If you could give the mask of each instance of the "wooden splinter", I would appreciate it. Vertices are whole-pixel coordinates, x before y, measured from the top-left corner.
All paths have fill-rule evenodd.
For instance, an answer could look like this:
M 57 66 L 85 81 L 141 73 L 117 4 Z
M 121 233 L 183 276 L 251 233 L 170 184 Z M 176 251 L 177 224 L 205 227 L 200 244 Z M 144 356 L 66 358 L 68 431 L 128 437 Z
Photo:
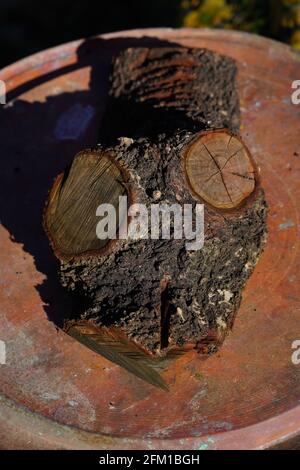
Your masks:
M 207 354 L 216 351 L 231 327 L 240 302 L 243 288 L 260 255 L 266 235 L 266 204 L 250 153 L 237 134 L 239 122 L 239 104 L 235 78 L 237 69 L 233 60 L 205 50 L 180 48 L 142 49 L 123 50 L 113 62 L 110 80 L 110 95 L 101 133 L 102 146 L 95 150 L 82 152 L 76 156 L 69 170 L 57 179 L 49 196 L 44 216 L 45 227 L 55 253 L 61 264 L 61 282 L 70 290 L 84 291 L 88 300 L 84 311 L 72 320 L 72 329 L 92 325 L 93 329 L 112 328 L 152 357 L 165 356 L 171 349 L 197 347 L 198 351 Z M 96 208 L 99 204 L 111 202 L 117 210 L 119 195 L 127 195 L 129 201 L 149 206 L 154 203 L 192 205 L 193 209 L 200 203 L 205 204 L 205 243 L 201 250 L 187 251 L 184 239 L 153 240 L 149 238 L 116 240 L 111 244 L 96 237 Z

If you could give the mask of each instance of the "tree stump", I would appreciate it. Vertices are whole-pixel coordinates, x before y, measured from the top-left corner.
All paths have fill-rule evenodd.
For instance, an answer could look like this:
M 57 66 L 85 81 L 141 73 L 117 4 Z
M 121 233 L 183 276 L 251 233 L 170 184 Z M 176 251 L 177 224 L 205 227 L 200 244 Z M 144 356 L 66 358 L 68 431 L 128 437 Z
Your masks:
M 204 355 L 216 351 L 231 328 L 241 300 L 242 291 L 259 258 L 266 236 L 266 204 L 255 164 L 248 149 L 237 134 L 239 126 L 239 102 L 236 81 L 236 66 L 232 59 L 201 49 L 169 48 L 150 49 L 137 48 L 124 51 L 115 58 L 111 70 L 109 99 L 101 130 L 101 146 L 80 152 L 63 175 L 58 176 L 50 193 L 44 213 L 44 225 L 54 251 L 60 262 L 61 281 L 68 289 L 83 293 L 88 301 L 80 317 L 68 323 L 67 328 L 90 326 L 94 332 L 98 327 L 112 328 L 153 357 L 164 357 L 170 349 L 195 347 Z M 151 226 L 136 239 L 123 237 L 124 228 L 137 223 L 133 215 L 120 216 L 120 198 L 125 197 L 132 204 L 143 204 L 151 211 L 154 204 L 170 207 L 191 205 L 193 216 L 191 230 L 197 222 L 197 205 L 204 204 L 204 244 L 201 249 L 187 250 L 187 238 L 154 238 Z M 100 204 L 111 204 L 116 210 L 116 232 L 106 241 L 97 238 L 96 232 L 100 217 L 95 214 Z M 175 231 L 175 216 L 170 218 L 170 232 Z

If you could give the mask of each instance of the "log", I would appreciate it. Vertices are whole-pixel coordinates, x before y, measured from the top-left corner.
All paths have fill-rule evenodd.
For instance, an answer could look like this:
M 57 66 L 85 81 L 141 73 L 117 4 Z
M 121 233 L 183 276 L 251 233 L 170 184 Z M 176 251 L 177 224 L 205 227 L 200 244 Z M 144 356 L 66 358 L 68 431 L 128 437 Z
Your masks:
M 83 292 L 88 300 L 85 311 L 78 318 L 71 321 L 73 332 L 77 321 L 81 329 L 85 323 L 97 328 L 113 328 L 152 357 L 162 357 L 175 348 L 189 349 L 194 346 L 201 354 L 210 354 L 218 349 L 232 325 L 241 300 L 242 291 L 257 262 L 266 239 L 266 221 L 267 207 L 257 169 L 249 150 L 237 133 L 239 125 L 239 102 L 236 81 L 236 67 L 233 60 L 205 50 L 178 48 L 146 49 L 137 48 L 124 51 L 115 58 L 110 77 L 110 96 L 101 131 L 101 144 L 96 148 L 80 152 L 63 175 L 58 176 L 49 195 L 44 214 L 44 226 L 55 254 L 59 260 L 61 283 L 70 290 Z M 151 212 L 154 205 L 162 208 L 179 207 L 183 210 L 190 204 L 192 216 L 191 230 L 195 232 L 199 204 L 204 205 L 204 245 L 199 249 L 187 249 L 187 233 L 181 238 L 176 236 L 176 217 L 170 217 L 170 238 L 162 238 L 150 224 L 134 238 L 127 235 L 126 230 L 137 226 L 137 215 L 120 210 L 125 195 L 130 205 L 142 204 Z M 103 213 L 96 215 L 100 204 L 111 204 L 115 211 L 115 227 L 109 227 L 110 237 L 105 240 L 97 238 L 97 229 L 104 219 Z
M 114 58 L 109 81 L 109 100 L 103 121 L 100 136 L 101 142 L 110 143 L 122 136 L 131 137 L 135 139 L 142 137 L 153 139 L 162 137 L 166 134 L 171 136 L 177 131 L 199 132 L 201 130 L 226 128 L 238 133 L 240 122 L 239 97 L 236 83 L 237 69 L 234 61 L 228 58 L 204 49 L 172 48 L 131 48 L 122 52 Z

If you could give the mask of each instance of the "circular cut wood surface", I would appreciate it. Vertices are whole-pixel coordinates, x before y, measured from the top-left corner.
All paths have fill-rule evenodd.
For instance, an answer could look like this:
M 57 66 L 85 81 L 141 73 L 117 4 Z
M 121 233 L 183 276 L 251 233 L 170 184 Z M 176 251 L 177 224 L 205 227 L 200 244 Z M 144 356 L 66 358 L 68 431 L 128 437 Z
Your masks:
M 0 106 L 1 124 L 0 194 L 1 214 L 0 237 L 0 340 L 6 344 L 6 364 L 0 364 L 0 448 L 157 449 L 189 449 L 268 448 L 300 439 L 300 369 L 295 360 L 295 341 L 299 340 L 300 226 L 299 202 L 300 148 L 299 136 L 300 106 L 291 104 L 292 82 L 300 77 L 300 56 L 284 45 L 261 37 L 229 31 L 156 29 L 119 32 L 69 44 L 37 54 L 10 66 L 0 72 L 0 79 L 6 82 L 8 106 Z M 125 47 L 171 45 L 176 44 L 191 47 L 205 47 L 236 59 L 238 66 L 238 83 L 241 107 L 241 136 L 257 165 L 269 208 L 267 245 L 246 287 L 234 327 L 218 354 L 202 362 L 193 350 L 175 361 L 163 375 L 169 386 L 170 392 L 161 391 L 138 379 L 85 347 L 57 328 L 64 313 L 78 309 L 60 286 L 57 277 L 57 263 L 42 227 L 42 213 L 47 194 L 54 178 L 64 170 L 78 151 L 95 146 L 107 94 L 107 76 L 112 55 Z
M 95 227 L 95 217 L 98 207 L 103 204 L 111 204 L 115 209 L 116 218 L 115 225 L 118 229 L 118 212 L 119 198 L 126 192 L 123 185 L 121 172 L 105 152 L 88 150 L 76 155 L 70 169 L 59 177 L 51 192 L 48 202 L 48 209 L 45 215 L 45 225 L 56 253 L 68 257 L 99 251 L 107 245 L 107 239 L 97 237 Z M 110 236 L 116 238 L 116 233 Z M 104 212 L 97 215 L 104 216 Z
M 240 205 L 253 191 L 255 187 L 255 183 L 254 168 L 251 161 L 249 153 L 245 146 L 239 138 L 226 131 L 214 131 L 203 134 L 195 140 L 189 148 L 186 154 L 186 173 L 191 187 L 196 194 L 214 207 L 222 209 L 231 209 Z

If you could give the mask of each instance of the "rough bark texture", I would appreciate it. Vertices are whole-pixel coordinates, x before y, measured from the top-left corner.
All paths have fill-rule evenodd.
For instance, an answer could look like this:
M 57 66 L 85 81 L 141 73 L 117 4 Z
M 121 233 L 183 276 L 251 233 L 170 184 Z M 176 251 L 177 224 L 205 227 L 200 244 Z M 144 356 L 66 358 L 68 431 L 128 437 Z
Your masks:
M 236 85 L 237 68 L 234 61 L 228 58 L 204 49 L 170 48 L 131 48 L 122 52 L 114 59 L 110 81 L 109 100 L 101 131 L 101 140 L 111 141 L 115 138 L 125 136 L 134 138 L 143 136 L 152 139 L 164 139 L 166 133 L 171 135 L 177 130 L 196 132 L 207 129 L 227 128 L 238 132 L 240 116 L 238 91 Z
M 81 318 L 94 324 L 117 327 L 146 351 L 161 356 L 174 346 L 195 345 L 203 353 L 215 352 L 231 326 L 240 303 L 243 288 L 257 261 L 266 235 L 266 205 L 263 192 L 257 180 L 255 190 L 241 206 L 230 211 L 217 209 L 205 204 L 205 242 L 202 250 L 186 251 L 185 240 L 117 240 L 106 253 L 64 259 L 60 256 L 62 284 L 72 290 L 83 290 L 90 301 Z M 105 149 L 128 174 L 126 186 L 131 199 L 150 207 L 151 203 L 175 203 L 195 205 L 203 201 L 191 192 L 184 171 L 184 156 L 187 149 L 201 130 L 225 128 L 236 132 L 239 126 L 239 103 L 236 85 L 236 67 L 232 60 L 204 50 L 176 49 L 130 49 L 120 54 L 114 61 L 111 76 L 110 98 L 101 133 Z M 113 139 L 126 136 L 117 144 Z

